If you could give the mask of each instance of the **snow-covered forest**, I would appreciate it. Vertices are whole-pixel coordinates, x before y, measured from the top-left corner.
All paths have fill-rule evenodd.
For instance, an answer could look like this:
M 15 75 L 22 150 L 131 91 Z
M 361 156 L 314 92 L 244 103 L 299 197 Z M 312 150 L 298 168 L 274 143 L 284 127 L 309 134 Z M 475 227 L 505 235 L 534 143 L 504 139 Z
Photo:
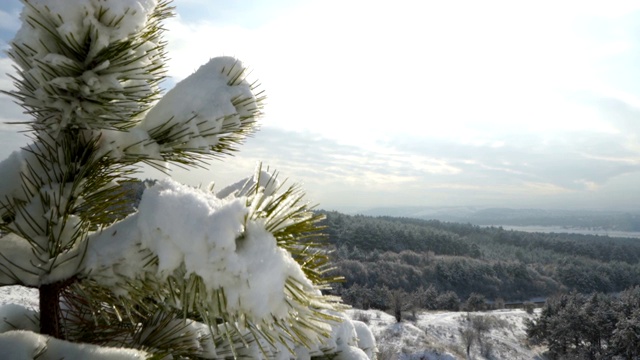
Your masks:
M 25 124 L 32 142 L 0 163 L 0 281 L 1 286 L 19 285 L 37 289 L 38 309 L 15 305 L 1 308 L 5 322 L 0 338 L 3 359 L 99 358 L 104 359 L 179 358 L 318 358 L 369 359 L 376 349 L 366 325 L 349 319 L 339 298 L 324 293 L 336 279 L 328 273 L 328 258 L 317 222 L 323 217 L 312 212 L 300 187 L 281 184 L 273 172 L 263 171 L 259 165 L 254 174 L 224 189 L 203 189 L 186 186 L 167 178 L 144 190 L 136 210 L 131 214 L 124 184 L 145 164 L 164 170 L 168 162 L 186 167 L 206 166 L 208 161 L 236 151 L 246 136 L 254 133 L 263 108 L 263 92 L 240 60 L 230 57 L 215 57 L 163 95 L 159 85 L 164 78 L 166 57 L 163 22 L 174 10 L 165 0 L 25 0 L 21 17 L 22 25 L 7 51 L 17 70 L 13 90 L 7 91 L 31 118 Z
M 372 306 L 380 308 L 387 306 L 388 298 L 380 295 L 380 288 L 401 291 L 413 296 L 422 308 L 449 310 L 460 309 L 472 294 L 480 295 L 488 302 L 522 302 L 537 298 L 542 300 L 557 293 L 574 291 L 585 294 L 599 293 L 617 293 L 640 284 L 640 242 L 633 238 L 615 238 L 603 236 L 556 233 L 535 233 L 506 230 L 498 227 L 481 227 L 475 225 L 406 218 L 356 216 L 327 211 L 324 224 L 331 243 L 335 248 L 332 258 L 339 274 L 345 276 L 346 281 L 334 287 L 344 300 L 355 306 Z

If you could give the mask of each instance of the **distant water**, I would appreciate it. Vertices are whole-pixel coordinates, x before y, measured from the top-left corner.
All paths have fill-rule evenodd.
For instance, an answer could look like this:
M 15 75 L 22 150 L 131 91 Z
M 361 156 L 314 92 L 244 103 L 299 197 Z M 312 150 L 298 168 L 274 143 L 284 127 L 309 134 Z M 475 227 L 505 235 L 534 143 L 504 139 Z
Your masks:
M 640 232 L 635 232 L 615 231 L 600 229 L 576 228 L 572 228 L 557 226 L 524 226 L 502 225 L 488 225 L 486 226 L 501 227 L 506 230 L 511 230 L 527 232 L 554 233 L 568 233 L 588 235 L 595 235 L 626 238 L 636 238 L 640 239 Z

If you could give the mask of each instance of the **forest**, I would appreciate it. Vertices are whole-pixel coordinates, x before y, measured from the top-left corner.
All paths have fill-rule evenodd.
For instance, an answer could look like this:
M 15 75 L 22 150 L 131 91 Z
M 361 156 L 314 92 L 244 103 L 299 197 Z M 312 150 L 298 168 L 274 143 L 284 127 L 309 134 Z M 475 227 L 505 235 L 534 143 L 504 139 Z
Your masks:
M 640 284 L 640 240 L 631 238 L 616 238 L 604 236 L 554 233 L 532 233 L 507 230 L 500 227 L 482 227 L 476 225 L 396 217 L 348 215 L 332 211 L 322 211 L 327 216 L 323 223 L 327 237 L 333 248 L 332 258 L 336 274 L 344 276 L 344 281 L 332 289 L 348 303 L 357 307 L 388 309 L 392 307 L 393 293 L 401 292 L 419 308 L 457 310 L 474 298 L 483 298 L 486 304 L 525 301 L 534 298 L 546 298 L 557 294 L 571 292 L 589 294 L 597 292 L 607 294 L 617 293 Z
M 586 295 L 577 293 L 561 294 L 548 299 L 542 309 L 540 316 L 536 319 L 527 321 L 527 335 L 530 342 L 534 344 L 544 344 L 548 349 L 546 355 L 551 359 L 609 359 L 613 358 L 636 359 L 640 356 L 640 287 L 634 287 L 613 296 L 600 293 Z

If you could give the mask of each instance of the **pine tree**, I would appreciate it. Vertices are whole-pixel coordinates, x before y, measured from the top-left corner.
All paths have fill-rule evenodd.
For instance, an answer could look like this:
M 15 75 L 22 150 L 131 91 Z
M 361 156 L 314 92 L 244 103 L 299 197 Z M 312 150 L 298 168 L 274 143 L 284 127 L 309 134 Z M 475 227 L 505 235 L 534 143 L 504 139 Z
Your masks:
M 308 206 L 299 187 L 280 185 L 275 173 L 259 169 L 250 177 L 218 192 L 192 188 L 167 179 L 145 190 L 138 209 L 131 215 L 125 185 L 145 163 L 163 170 L 165 161 L 187 167 L 206 166 L 208 161 L 233 152 L 254 129 L 262 112 L 264 95 L 255 82 L 249 83 L 245 66 L 234 57 L 213 58 L 163 96 L 159 85 L 166 75 L 162 21 L 172 15 L 173 8 L 165 0 L 64 0 L 23 0 L 22 26 L 7 52 L 16 64 L 15 90 L 6 92 L 22 106 L 31 118 L 26 124 L 33 142 L 0 163 L 0 229 L 7 234 L 0 239 L 0 285 L 26 285 L 40 290 L 39 336 L 46 336 L 46 347 L 33 343 L 33 352 L 43 355 L 60 340 L 101 346 L 133 349 L 131 359 L 141 356 L 187 358 L 222 358 L 246 356 L 254 358 L 306 358 L 339 353 L 342 357 L 367 358 L 356 346 L 355 330 L 343 314 L 340 299 L 321 294 L 335 279 L 325 275 L 329 265 L 317 222 L 322 218 Z M 20 334 L 0 334 L 5 341 Z

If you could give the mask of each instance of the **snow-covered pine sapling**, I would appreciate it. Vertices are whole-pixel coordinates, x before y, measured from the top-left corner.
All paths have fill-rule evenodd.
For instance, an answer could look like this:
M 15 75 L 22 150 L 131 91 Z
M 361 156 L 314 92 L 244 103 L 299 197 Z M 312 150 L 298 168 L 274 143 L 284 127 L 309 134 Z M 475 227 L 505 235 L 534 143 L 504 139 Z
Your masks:
M 367 358 L 356 346 L 355 327 L 344 317 L 339 299 L 321 293 L 334 279 L 326 276 L 328 258 L 318 234 L 320 217 L 311 212 L 299 188 L 280 186 L 274 174 L 258 169 L 255 175 L 216 193 L 188 187 L 167 178 L 144 192 L 137 211 L 130 215 L 122 184 L 130 179 L 141 162 L 163 168 L 164 161 L 189 166 L 206 166 L 208 160 L 232 152 L 253 130 L 262 110 L 263 95 L 256 84 L 248 82 L 245 67 L 239 60 L 228 57 L 213 58 L 163 96 L 159 86 L 165 75 L 165 48 L 162 21 L 173 14 L 167 0 L 23 0 L 22 25 L 7 52 L 16 64 L 15 90 L 7 91 L 25 110 L 32 143 L 14 152 L 0 164 L 0 229 L 8 234 L 0 238 L 0 285 L 22 285 L 40 289 L 40 333 L 54 338 L 109 347 L 139 348 L 141 356 L 205 357 L 304 358 L 331 353 Z

